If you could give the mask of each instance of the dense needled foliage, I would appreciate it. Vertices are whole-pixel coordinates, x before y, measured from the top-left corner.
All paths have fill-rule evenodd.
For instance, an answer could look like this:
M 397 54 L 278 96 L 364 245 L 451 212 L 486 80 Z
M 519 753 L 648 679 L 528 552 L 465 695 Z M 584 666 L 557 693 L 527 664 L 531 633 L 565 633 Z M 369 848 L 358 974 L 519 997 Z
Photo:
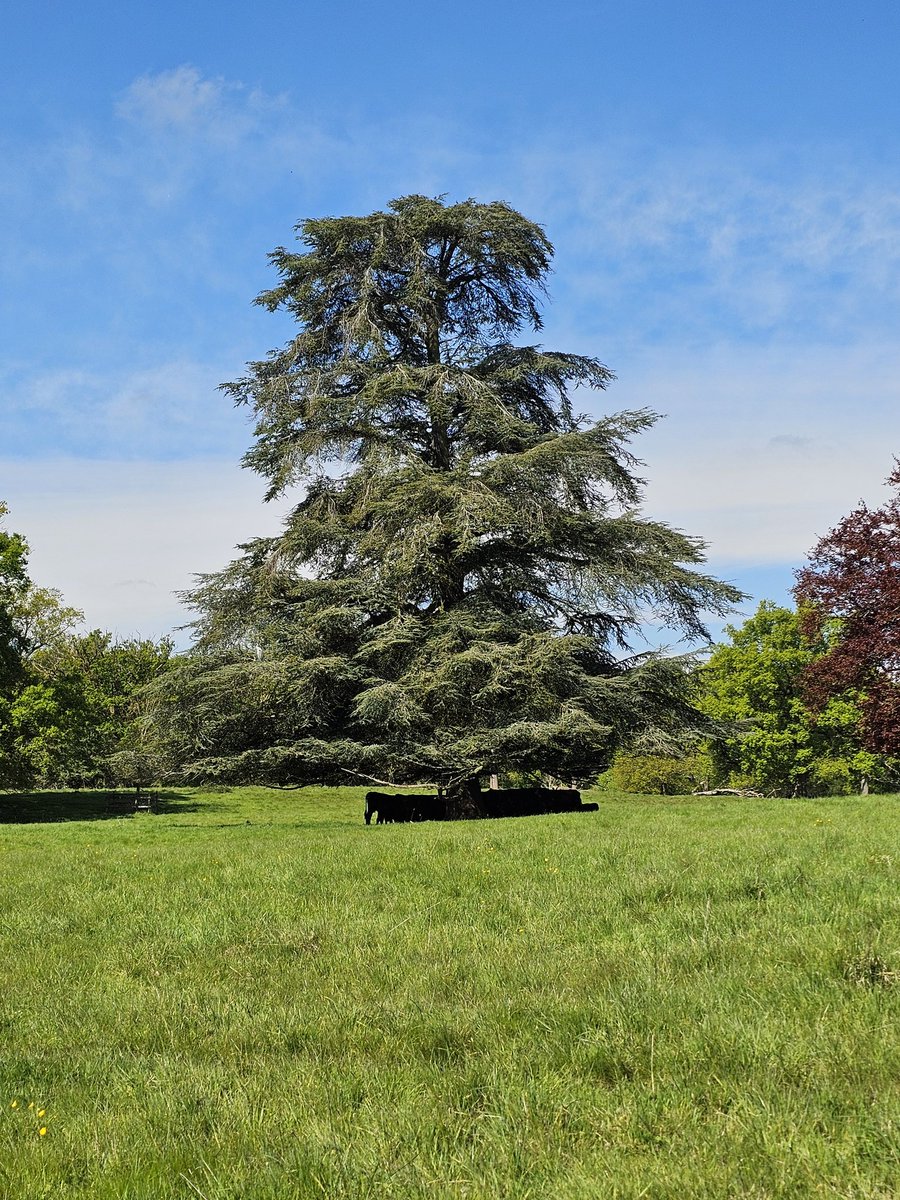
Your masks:
M 298 330 L 288 343 L 224 389 L 256 416 L 255 441 L 244 462 L 269 480 L 269 498 L 303 488 L 281 536 L 255 541 L 224 572 L 203 578 L 190 598 L 198 613 L 196 647 L 158 687 L 151 716 L 188 776 L 283 783 L 341 778 L 346 771 L 393 779 L 457 779 L 513 769 L 579 777 L 596 772 L 624 739 L 666 740 L 698 722 L 684 659 L 631 652 L 630 640 L 645 620 L 664 622 L 680 637 L 703 638 L 702 610 L 723 612 L 739 594 L 692 567 L 703 561 L 703 543 L 638 514 L 642 482 L 628 444 L 656 418 L 645 409 L 590 421 L 576 412 L 572 400 L 607 387 L 612 373 L 596 359 L 516 343 L 515 335 L 542 327 L 538 306 L 553 251 L 542 229 L 503 203 L 459 203 L 408 196 L 367 217 L 308 220 L 299 224 L 300 252 L 279 248 L 270 256 L 281 281 L 257 303 L 292 315 Z

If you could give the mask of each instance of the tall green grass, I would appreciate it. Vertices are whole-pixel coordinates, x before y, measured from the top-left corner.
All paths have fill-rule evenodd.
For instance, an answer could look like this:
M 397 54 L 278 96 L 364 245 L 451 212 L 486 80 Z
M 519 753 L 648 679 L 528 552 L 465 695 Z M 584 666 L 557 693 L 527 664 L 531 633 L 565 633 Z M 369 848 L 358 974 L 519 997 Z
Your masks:
M 361 788 L 170 795 L 159 813 L 120 817 L 103 798 L 0 797 L 0 964 L 0 1196 L 29 1198 L 276 1200 L 293 1197 L 510 1198 L 896 1197 L 900 1192 L 900 960 L 898 800 L 891 797 L 806 801 L 600 798 L 600 812 L 514 820 L 364 827 Z

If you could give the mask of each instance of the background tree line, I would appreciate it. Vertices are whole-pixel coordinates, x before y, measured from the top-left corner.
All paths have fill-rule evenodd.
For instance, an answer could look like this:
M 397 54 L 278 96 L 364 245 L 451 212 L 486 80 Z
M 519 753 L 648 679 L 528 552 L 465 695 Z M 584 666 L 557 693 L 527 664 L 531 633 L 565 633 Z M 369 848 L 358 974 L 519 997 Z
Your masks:
M 79 631 L 82 613 L 65 605 L 58 591 L 38 586 L 28 575 L 28 546 L 23 536 L 0 529 L 0 788 L 129 786 L 147 781 L 151 760 L 134 752 L 144 744 L 136 696 L 167 668 L 173 643 L 136 638 L 117 639 L 102 630 Z M 7 512 L 0 504 L 0 518 Z
M 812 796 L 874 790 L 891 791 L 900 788 L 900 763 L 895 755 L 873 751 L 863 724 L 864 695 L 853 686 L 823 695 L 814 689 L 814 681 L 839 641 L 839 626 L 833 622 L 811 637 L 808 617 L 801 611 L 763 601 L 754 615 L 738 627 L 726 627 L 726 637 L 696 669 L 699 706 L 718 724 L 715 736 L 688 740 L 678 755 L 617 755 L 605 780 L 609 786 L 631 792 L 677 794 L 714 787 L 755 790 L 763 794 Z
M 900 747 L 896 730 L 891 740 L 881 704 L 873 731 L 865 725 L 868 697 L 860 676 L 830 688 L 836 650 L 842 654 L 841 671 L 846 671 L 846 621 L 809 605 L 798 610 L 764 601 L 742 625 L 726 627 L 726 638 L 693 664 L 688 673 L 697 708 L 712 721 L 713 734 L 687 731 L 676 753 L 635 753 L 625 748 L 615 753 L 603 780 L 610 787 L 630 792 L 680 794 L 704 787 L 732 787 L 779 795 L 845 794 L 861 790 L 896 790 L 900 784 Z M 0 788 L 142 785 L 165 777 L 172 782 L 197 780 L 167 730 L 151 719 L 166 689 L 177 685 L 180 672 L 194 670 L 195 650 L 175 657 L 170 640 L 116 639 L 103 631 L 75 632 L 82 615 L 62 602 L 59 592 L 34 585 L 27 573 L 27 544 L 21 536 L 0 530 Z M 254 698 L 233 692 L 221 720 L 253 721 Z M 879 678 L 877 657 L 857 666 Z M 819 579 L 807 568 L 799 574 L 802 582 Z M 877 510 L 872 524 L 881 529 L 884 512 Z M 865 593 L 873 603 L 871 577 Z
M 722 726 L 717 736 L 690 744 L 679 756 L 619 756 L 610 774 L 610 782 L 629 791 L 680 792 L 707 785 L 725 785 L 779 795 L 845 794 L 853 791 L 900 790 L 900 467 L 896 467 L 887 481 L 893 492 L 883 505 L 873 508 L 861 503 L 816 544 L 804 566 L 796 572 L 795 610 L 765 602 L 740 628 L 727 628 L 728 641 L 718 645 L 697 669 L 700 706 Z

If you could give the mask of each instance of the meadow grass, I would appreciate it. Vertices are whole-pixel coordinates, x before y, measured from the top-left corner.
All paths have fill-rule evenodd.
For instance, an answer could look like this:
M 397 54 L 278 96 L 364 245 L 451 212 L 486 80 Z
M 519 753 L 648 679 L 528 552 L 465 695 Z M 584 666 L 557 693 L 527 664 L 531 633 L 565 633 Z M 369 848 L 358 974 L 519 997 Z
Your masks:
M 271 1200 L 300 1197 L 604 1200 L 709 1197 L 896 1197 L 900 1192 L 900 959 L 898 798 L 877 796 L 814 801 L 597 797 L 600 812 L 493 821 L 364 827 L 361 789 L 246 790 L 168 795 L 158 813 L 126 815 L 104 796 L 0 796 L 0 963 L 0 1195 L 12 1198 Z

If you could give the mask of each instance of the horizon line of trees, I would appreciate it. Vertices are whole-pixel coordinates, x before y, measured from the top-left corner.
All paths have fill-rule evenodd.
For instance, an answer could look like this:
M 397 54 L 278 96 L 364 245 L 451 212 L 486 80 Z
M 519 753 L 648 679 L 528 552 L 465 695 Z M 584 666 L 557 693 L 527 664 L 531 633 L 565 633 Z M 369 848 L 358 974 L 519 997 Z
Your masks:
M 798 572 L 798 608 L 763 600 L 742 624 L 725 626 L 725 636 L 688 666 L 697 708 L 711 720 L 710 732 L 687 731 L 680 745 L 660 754 L 622 746 L 599 773 L 603 784 L 618 791 L 651 794 L 682 794 L 706 788 L 729 788 L 786 796 L 812 796 L 900 790 L 900 738 L 886 727 L 884 697 L 874 711 L 860 674 L 831 688 L 835 652 L 846 655 L 847 616 L 825 616 L 804 599 L 810 578 L 807 567 Z M 202 778 L 182 764 L 148 719 L 148 710 L 197 650 L 175 656 L 171 639 L 116 638 L 100 629 L 78 631 L 83 614 L 65 605 L 59 592 L 36 585 L 28 576 L 26 539 L 0 529 L 0 789 L 146 786 L 156 783 L 197 783 Z M 529 772 L 504 773 L 510 782 L 520 782 Z M 872 728 L 865 723 L 868 712 L 875 712 Z

